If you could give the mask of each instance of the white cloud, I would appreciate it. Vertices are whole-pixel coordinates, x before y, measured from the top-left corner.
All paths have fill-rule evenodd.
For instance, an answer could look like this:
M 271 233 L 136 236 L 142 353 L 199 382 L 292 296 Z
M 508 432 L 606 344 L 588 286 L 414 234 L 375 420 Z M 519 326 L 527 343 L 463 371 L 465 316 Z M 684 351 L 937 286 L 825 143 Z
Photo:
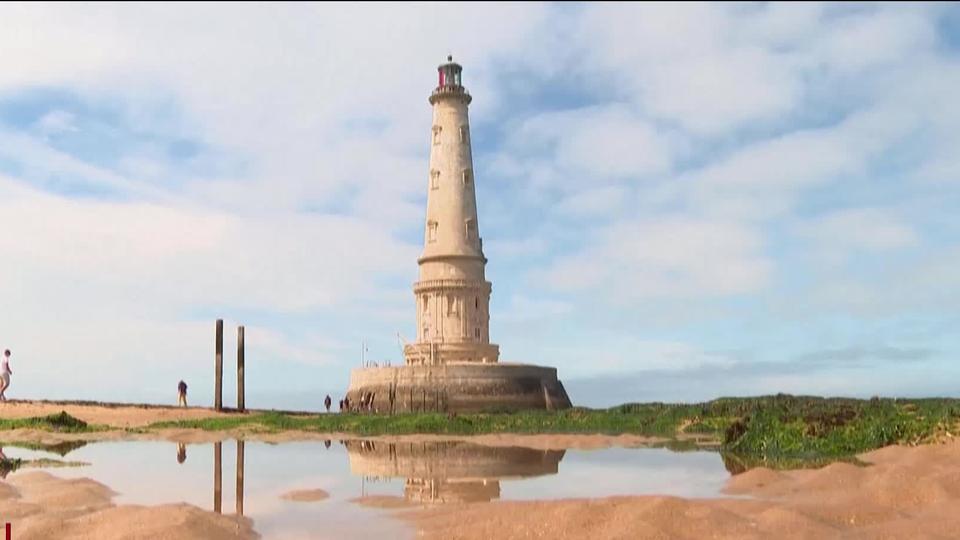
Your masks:
M 791 110 L 799 100 L 800 82 L 785 60 L 758 48 L 740 48 L 722 54 L 705 52 L 677 63 L 666 62 L 653 68 L 648 82 L 640 82 L 645 104 L 653 114 L 659 117 L 678 121 L 689 130 L 697 134 L 715 135 L 746 122 L 768 120 Z
M 66 111 L 58 110 L 54 110 L 43 115 L 35 124 L 35 128 L 42 133 L 46 135 L 76 131 L 78 129 L 75 125 L 75 115 Z
M 742 147 L 727 157 L 685 175 L 680 182 L 690 186 L 690 200 L 693 207 L 707 214 L 736 219 L 767 219 L 788 213 L 803 189 L 834 182 L 841 182 L 847 177 L 855 177 L 866 172 L 872 161 L 877 159 L 885 152 L 905 141 L 906 136 L 918 125 L 918 117 L 908 110 L 876 108 L 851 115 L 835 126 L 797 131 Z
M 701 4 L 696 6 L 652 4 L 637 4 L 627 7 L 608 5 L 593 6 L 587 11 L 581 38 L 591 53 L 590 60 L 609 70 L 624 85 L 623 95 L 636 97 L 639 104 L 653 116 L 678 123 L 687 130 L 704 135 L 715 135 L 749 122 L 768 120 L 791 110 L 800 98 L 800 78 L 792 66 L 791 56 L 766 48 L 738 43 L 739 20 L 750 17 L 719 5 Z
M 7 233 L 0 238 L 0 250 L 17 265 L 3 265 L 0 272 L 23 272 L 40 277 L 68 270 L 72 281 L 83 284 L 82 289 L 63 289 L 64 301 L 89 294 L 92 301 L 103 288 L 136 296 L 149 292 L 152 307 L 215 304 L 264 309 L 299 310 L 332 305 L 367 289 L 367 276 L 390 275 L 416 257 L 416 248 L 398 243 L 383 231 L 355 218 L 318 215 L 252 216 L 242 219 L 232 215 L 188 206 L 176 208 L 148 203 L 123 203 L 69 200 L 0 183 L 0 222 Z M 0 281 L 17 290 L 7 289 L 6 294 L 42 290 L 43 280 L 25 284 L 9 276 Z
M 545 319 L 554 319 L 560 316 L 567 315 L 573 311 L 573 307 L 570 303 L 561 301 L 533 298 L 523 295 L 514 295 L 506 309 L 501 312 L 493 314 L 500 323 L 510 324 L 528 321 L 537 321 Z
M 916 313 L 949 314 L 955 318 L 956 307 L 960 301 L 960 275 L 956 270 L 960 264 L 960 246 L 953 244 L 932 250 L 927 250 L 922 255 L 906 261 L 887 261 L 886 265 L 876 269 L 876 276 L 864 276 L 848 273 L 838 273 L 827 275 L 817 282 L 817 286 L 800 299 L 789 300 L 789 311 L 807 314 L 828 312 L 849 314 L 862 320 L 873 320 Z
M 556 206 L 556 211 L 562 215 L 577 218 L 601 217 L 619 214 L 619 210 L 629 204 L 629 198 L 630 190 L 623 186 L 612 185 L 595 188 L 569 194 Z
M 580 109 L 571 111 L 545 113 L 524 121 L 507 144 L 518 148 L 551 147 L 553 159 L 558 167 L 576 176 L 578 172 L 587 171 L 598 177 L 640 177 L 665 171 L 671 163 L 671 151 L 663 136 L 625 107 L 616 106 Z
M 135 178 L 130 178 L 57 150 L 31 136 L 9 130 L 0 129 L 0 156 L 7 160 L 22 163 L 23 175 L 27 178 L 39 178 L 43 180 L 50 178 L 75 178 L 77 183 L 87 186 L 122 192 L 130 195 L 146 197 L 156 200 L 170 200 L 173 196 Z
M 580 253 L 560 258 L 543 273 L 547 284 L 560 290 L 599 290 L 612 301 L 621 303 L 650 298 L 698 298 L 742 294 L 757 291 L 767 287 L 773 263 L 762 254 L 762 238 L 750 229 L 733 223 L 700 220 L 677 216 L 669 216 L 654 220 L 616 223 L 599 231 L 589 248 Z
M 737 358 L 730 353 L 706 351 L 695 345 L 680 341 L 645 339 L 620 335 L 616 336 L 603 335 L 595 337 L 588 343 L 578 343 L 560 348 L 547 343 L 543 347 L 544 354 L 549 354 L 551 358 L 568 360 L 569 369 L 564 372 L 565 377 L 573 378 L 611 374 L 630 374 L 647 371 L 680 372 L 708 367 L 719 368 L 729 367 L 736 364 Z
M 488 258 L 496 258 L 497 260 L 504 261 L 510 259 L 541 255 L 545 253 L 548 247 L 546 241 L 542 237 L 530 236 L 509 239 L 505 238 L 500 238 L 489 241 L 484 240 L 484 251 Z
M 796 234 L 812 243 L 814 251 L 820 256 L 830 260 L 844 260 L 856 251 L 867 252 L 884 252 L 914 246 L 919 242 L 919 237 L 913 227 L 899 219 L 889 211 L 875 208 L 850 208 L 837 211 L 800 223 L 796 228 Z
M 879 68 L 914 58 L 935 45 L 936 32 L 931 20 L 927 15 L 914 9 L 906 10 L 894 5 L 885 9 L 837 17 L 829 21 L 821 38 L 813 41 L 812 50 L 831 67 L 840 71 L 858 73 L 867 68 Z

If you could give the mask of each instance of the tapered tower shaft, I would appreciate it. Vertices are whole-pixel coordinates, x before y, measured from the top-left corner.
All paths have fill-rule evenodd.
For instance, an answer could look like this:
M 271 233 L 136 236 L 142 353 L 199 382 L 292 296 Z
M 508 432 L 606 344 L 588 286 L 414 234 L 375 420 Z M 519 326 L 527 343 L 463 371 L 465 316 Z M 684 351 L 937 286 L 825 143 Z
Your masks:
M 489 342 L 489 304 L 491 285 L 485 278 L 485 259 L 479 229 L 468 108 L 472 98 L 461 83 L 462 67 L 448 58 L 448 62 L 438 67 L 439 81 L 429 99 L 433 109 L 430 162 L 427 180 L 427 206 L 424 235 L 424 249 L 419 260 L 419 280 L 414 287 L 417 306 L 417 341 L 404 349 L 407 364 L 441 364 L 453 362 L 498 362 L 499 348 Z

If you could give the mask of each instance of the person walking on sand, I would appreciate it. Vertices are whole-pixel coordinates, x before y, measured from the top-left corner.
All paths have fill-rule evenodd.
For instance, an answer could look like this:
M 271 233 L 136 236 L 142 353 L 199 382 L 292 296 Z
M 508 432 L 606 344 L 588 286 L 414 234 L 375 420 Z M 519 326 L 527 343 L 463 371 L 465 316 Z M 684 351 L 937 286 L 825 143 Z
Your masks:
M 326 407 L 326 412 L 329 413 L 332 402 L 331 396 L 327 395 L 326 396 L 324 401 L 325 409 Z
M 178 405 L 183 407 L 187 407 L 187 385 L 182 379 L 178 385 Z
M 5 391 L 10 387 L 10 375 L 12 375 L 12 371 L 9 364 L 9 360 L 12 352 L 8 349 L 4 351 L 2 359 L 0 359 L 0 401 L 6 401 Z

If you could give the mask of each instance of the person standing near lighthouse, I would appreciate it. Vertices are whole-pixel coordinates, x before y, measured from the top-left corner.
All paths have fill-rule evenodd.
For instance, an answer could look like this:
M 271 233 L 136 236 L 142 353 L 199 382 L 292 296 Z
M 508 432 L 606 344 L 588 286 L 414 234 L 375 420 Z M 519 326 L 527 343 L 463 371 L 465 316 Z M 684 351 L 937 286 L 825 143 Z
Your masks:
M 187 385 L 182 379 L 178 384 L 178 406 L 187 407 Z
M 3 356 L 0 360 L 0 401 L 6 401 L 5 391 L 9 388 L 12 372 L 9 362 L 11 355 L 11 351 L 7 349 L 3 352 Z

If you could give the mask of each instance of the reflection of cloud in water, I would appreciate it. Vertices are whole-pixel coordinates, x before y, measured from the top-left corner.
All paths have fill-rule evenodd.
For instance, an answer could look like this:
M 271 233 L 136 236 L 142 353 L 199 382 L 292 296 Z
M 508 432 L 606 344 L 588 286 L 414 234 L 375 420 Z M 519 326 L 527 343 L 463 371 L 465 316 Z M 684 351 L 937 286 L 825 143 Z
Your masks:
M 500 480 L 557 474 L 559 462 L 566 452 L 562 450 L 542 450 L 514 447 L 487 447 L 456 441 L 404 443 L 394 443 L 361 440 L 344 442 L 348 452 L 351 473 L 367 478 L 405 478 L 404 496 L 407 501 L 429 503 L 472 502 L 488 501 L 500 498 Z M 385 501 L 368 501 L 379 506 Z M 366 500 L 362 498 L 356 501 L 366 505 Z
M 458 441 L 423 443 L 385 443 L 373 441 L 350 441 L 327 448 L 319 441 L 307 441 L 278 444 L 245 443 L 244 512 L 264 538 L 307 539 L 321 534 L 333 538 L 394 538 L 413 535 L 413 530 L 381 509 L 424 504 L 463 501 L 577 498 L 656 493 L 685 496 L 717 496 L 729 475 L 719 454 L 698 451 L 678 453 L 663 449 L 621 449 L 550 451 L 525 448 L 484 447 Z M 100 442 L 71 451 L 69 459 L 90 462 L 90 467 L 57 469 L 56 475 L 65 478 L 91 477 L 118 492 L 115 503 L 150 505 L 186 502 L 211 511 L 215 449 L 214 444 L 186 444 L 184 463 L 177 463 L 178 444 L 158 441 Z M 229 515 L 235 512 L 237 459 L 236 441 L 222 442 L 222 511 Z M 331 495 L 321 505 L 286 501 L 280 497 L 291 490 L 321 488 Z M 5 446 L 9 458 L 33 459 L 41 456 L 36 451 Z
M 707 451 L 684 452 L 680 453 L 665 449 L 635 449 L 612 448 L 599 451 L 569 450 L 564 459 L 562 473 L 556 479 L 548 477 L 536 478 L 521 482 L 504 483 L 502 497 L 506 499 L 548 499 L 653 494 L 693 497 L 715 496 L 722 488 L 729 476 L 718 453 Z

